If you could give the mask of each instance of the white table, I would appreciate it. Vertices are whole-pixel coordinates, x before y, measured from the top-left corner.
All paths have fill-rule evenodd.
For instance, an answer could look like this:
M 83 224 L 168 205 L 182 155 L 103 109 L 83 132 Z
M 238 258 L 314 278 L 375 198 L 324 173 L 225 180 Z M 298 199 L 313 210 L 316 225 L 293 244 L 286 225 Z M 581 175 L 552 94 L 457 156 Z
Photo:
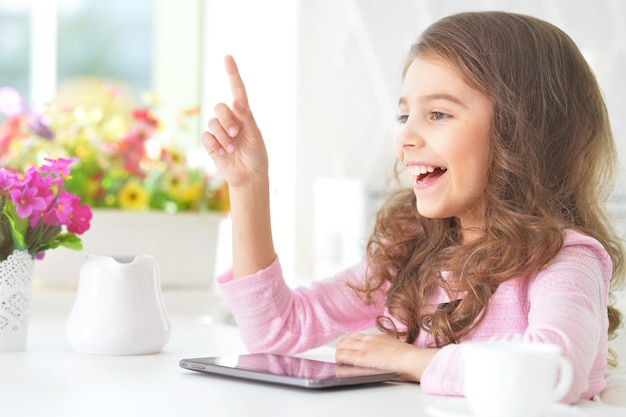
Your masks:
M 342 416 L 376 417 L 405 415 L 428 416 L 428 407 L 436 406 L 440 410 L 457 410 L 465 406 L 464 399 L 426 396 L 417 383 L 390 383 L 327 391 L 310 391 L 209 376 L 185 370 L 177 366 L 180 358 L 245 352 L 236 327 L 215 321 L 208 316 L 201 317 L 171 312 L 172 336 L 162 353 L 142 356 L 101 356 L 80 354 L 71 350 L 64 336 L 65 317 L 60 313 L 48 317 L 38 312 L 31 320 L 27 351 L 0 354 L 0 417 L 119 417 L 134 416 L 167 417 L 224 416 L 321 417 Z M 576 407 L 559 408 L 552 416 L 624 416 L 626 409 L 584 401 Z M 307 357 L 332 359 L 332 348 L 326 347 L 307 353 Z

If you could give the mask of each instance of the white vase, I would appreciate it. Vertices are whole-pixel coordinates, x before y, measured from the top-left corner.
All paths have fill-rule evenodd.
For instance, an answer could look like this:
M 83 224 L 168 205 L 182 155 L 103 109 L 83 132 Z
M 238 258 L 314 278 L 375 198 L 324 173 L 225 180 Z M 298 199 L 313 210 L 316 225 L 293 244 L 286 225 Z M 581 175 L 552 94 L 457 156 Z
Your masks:
M 30 310 L 33 270 L 33 257 L 26 251 L 15 250 L 6 260 L 0 262 L 0 352 L 20 351 L 26 348 Z
M 108 355 L 134 355 L 155 353 L 160 352 L 170 338 L 170 325 L 161 295 L 158 265 L 153 257 L 147 255 L 129 256 L 92 255 L 87 256 L 81 267 L 76 298 L 66 324 L 66 338 L 74 350 L 84 353 Z
M 37 283 L 46 286 L 71 287 L 77 284 L 81 264 L 88 254 L 149 254 L 157 260 L 161 272 L 160 279 L 164 288 L 210 288 L 214 283 L 218 233 L 220 222 L 227 216 L 216 213 L 206 213 L 184 212 L 171 214 L 157 211 L 142 212 L 102 209 L 94 209 L 90 228 L 81 237 L 83 244 L 83 251 L 74 251 L 62 247 L 46 253 L 45 258 L 35 262 L 35 277 Z

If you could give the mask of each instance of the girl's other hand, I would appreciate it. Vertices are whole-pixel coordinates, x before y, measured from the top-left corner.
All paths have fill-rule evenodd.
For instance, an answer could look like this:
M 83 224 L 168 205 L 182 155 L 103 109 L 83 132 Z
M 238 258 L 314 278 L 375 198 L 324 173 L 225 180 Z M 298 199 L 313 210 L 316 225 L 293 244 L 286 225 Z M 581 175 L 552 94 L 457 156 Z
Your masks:
M 202 142 L 225 181 L 232 187 L 249 184 L 259 179 L 265 179 L 268 174 L 268 164 L 266 148 L 262 137 L 249 106 L 247 94 L 235 61 L 232 56 L 226 56 L 224 62 L 229 81 L 233 99 L 232 107 L 222 103 L 217 104 L 214 109 L 215 117 L 208 121 L 208 130 L 202 134 Z
M 376 368 L 400 372 L 402 380 L 419 382 L 426 367 L 438 349 L 420 348 L 385 334 L 367 334 L 356 333 L 349 334 L 338 341 L 336 350 L 335 359 L 337 363 Z

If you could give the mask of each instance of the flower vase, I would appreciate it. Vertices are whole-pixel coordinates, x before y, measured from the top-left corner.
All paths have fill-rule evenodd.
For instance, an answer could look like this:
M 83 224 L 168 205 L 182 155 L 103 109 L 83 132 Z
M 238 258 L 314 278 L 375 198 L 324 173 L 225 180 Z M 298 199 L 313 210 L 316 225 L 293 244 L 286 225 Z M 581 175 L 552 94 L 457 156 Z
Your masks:
M 0 352 L 8 352 L 25 350 L 27 339 L 31 298 L 34 259 L 27 251 L 16 250 L 5 260 L 0 262 Z

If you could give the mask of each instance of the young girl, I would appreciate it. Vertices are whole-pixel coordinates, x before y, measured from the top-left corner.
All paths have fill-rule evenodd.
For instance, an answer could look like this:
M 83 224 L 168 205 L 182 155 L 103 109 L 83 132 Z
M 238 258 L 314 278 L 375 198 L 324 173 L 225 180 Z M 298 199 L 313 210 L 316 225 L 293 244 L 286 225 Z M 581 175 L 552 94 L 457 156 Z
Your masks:
M 607 343 L 620 322 L 620 314 L 610 306 L 610 283 L 616 284 L 623 274 L 623 249 L 602 208 L 610 189 L 616 153 L 605 105 L 595 77 L 572 40 L 557 27 L 535 18 L 502 12 L 461 13 L 440 20 L 427 29 L 410 50 L 399 105 L 400 132 L 396 141 L 397 158 L 414 184 L 393 194 L 380 212 L 367 247 L 367 257 L 362 263 L 303 289 L 291 290 L 285 283 L 273 245 L 270 224 L 268 165 L 263 139 L 250 110 L 245 90 L 233 58 L 227 56 L 225 63 L 234 99 L 233 106 L 218 103 L 202 142 L 229 185 L 233 231 L 233 268 L 219 280 L 249 350 L 296 354 L 343 336 L 337 343 L 336 362 L 398 370 L 405 380 L 421 382 L 424 393 L 448 395 L 464 395 L 460 346 L 465 340 L 516 339 L 559 344 L 575 369 L 574 383 L 564 402 L 591 398 L 605 387 L 604 375 L 609 357 Z M 382 331 L 375 334 L 355 333 L 376 326 Z

